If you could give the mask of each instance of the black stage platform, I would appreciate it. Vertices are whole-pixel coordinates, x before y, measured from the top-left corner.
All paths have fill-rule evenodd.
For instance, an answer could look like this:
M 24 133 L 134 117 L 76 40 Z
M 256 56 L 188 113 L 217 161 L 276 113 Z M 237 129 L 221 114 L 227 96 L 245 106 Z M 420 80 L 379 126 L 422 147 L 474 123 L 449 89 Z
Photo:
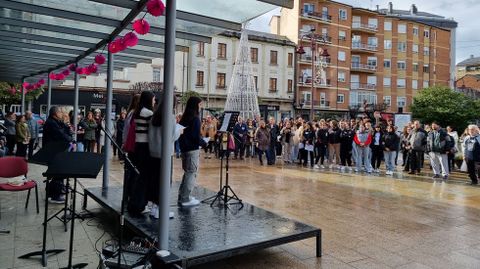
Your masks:
M 170 251 L 181 258 L 181 264 L 183 268 L 194 265 L 222 259 L 252 251 L 271 247 L 309 238 L 316 237 L 316 251 L 317 257 L 321 257 L 321 230 L 317 228 L 295 221 L 280 216 L 244 202 L 244 207 L 239 210 L 234 206 L 227 208 L 220 206 L 211 207 L 207 204 L 201 204 L 200 206 L 188 209 L 184 209 L 177 206 L 171 206 L 172 210 L 175 214 L 175 218 L 170 221 Z M 120 209 L 121 187 L 110 188 L 103 195 L 101 188 L 85 188 L 85 194 L 107 209 L 119 215 Z M 127 225 L 140 235 L 152 238 L 156 236 L 158 228 L 156 220 L 147 216 L 143 218 L 132 218 L 127 213 L 125 219 Z M 215 195 L 212 191 L 197 186 L 194 195 L 198 200 Z M 176 205 L 178 186 L 172 186 L 171 205 Z

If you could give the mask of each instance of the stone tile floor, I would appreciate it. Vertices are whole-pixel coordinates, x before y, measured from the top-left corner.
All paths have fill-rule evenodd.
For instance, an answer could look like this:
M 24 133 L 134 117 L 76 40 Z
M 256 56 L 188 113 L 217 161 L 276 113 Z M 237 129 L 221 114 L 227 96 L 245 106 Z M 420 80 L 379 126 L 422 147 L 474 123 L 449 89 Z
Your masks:
M 342 174 L 332 170 L 316 170 L 294 166 L 259 166 L 256 160 L 248 159 L 244 161 L 232 161 L 230 172 L 231 185 L 238 195 L 247 202 L 277 213 L 321 228 L 323 232 L 323 243 L 324 257 L 315 258 L 315 241 L 311 239 L 203 265 L 195 268 L 356 268 L 400 268 L 404 269 L 427 268 L 480 268 L 480 188 L 463 185 L 466 177 L 460 176 L 448 182 L 432 182 L 427 175 L 411 177 L 398 176 L 394 178 L 377 175 L 346 173 Z M 12 230 L 9 235 L 0 235 L 0 268 L 41 268 L 38 259 L 21 260 L 18 256 L 41 248 L 44 190 L 40 183 L 40 214 L 35 214 L 33 198 L 28 210 L 23 209 L 26 193 L 0 193 L 1 205 L 0 229 Z M 97 249 L 101 249 L 102 243 L 111 238 L 113 231 L 112 222 L 93 201 L 89 200 L 88 209 L 97 212 L 98 218 L 76 222 L 74 262 L 89 262 L 89 268 L 96 268 L 98 263 Z M 201 159 L 199 184 L 213 190 L 218 189 L 219 161 Z M 49 247 L 67 248 L 69 235 L 57 219 L 49 223 L 47 239 Z M 67 252 L 48 258 L 48 268 L 57 268 L 67 265 Z M 118 161 L 112 161 L 111 172 L 111 185 L 121 184 L 122 169 Z M 30 178 L 41 179 L 41 173 L 46 170 L 43 166 L 30 165 Z M 101 173 L 96 180 L 82 180 L 83 186 L 99 186 L 101 182 Z M 175 160 L 174 179 L 179 180 L 182 174 L 179 160 Z M 62 206 L 52 206 L 58 209 Z

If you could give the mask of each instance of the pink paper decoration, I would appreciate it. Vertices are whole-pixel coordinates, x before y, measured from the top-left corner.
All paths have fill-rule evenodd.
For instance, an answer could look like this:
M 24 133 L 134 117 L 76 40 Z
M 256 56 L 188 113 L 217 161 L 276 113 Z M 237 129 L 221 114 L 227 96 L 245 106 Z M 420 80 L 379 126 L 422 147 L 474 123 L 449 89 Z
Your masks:
M 22 86 L 24 89 L 28 87 L 30 84 L 31 83 L 25 82 L 22 84 Z
M 160 16 L 164 14 L 165 6 L 161 0 L 149 0 L 147 3 L 147 10 L 152 16 L 156 17 Z
M 144 19 L 138 19 L 133 22 L 133 28 L 137 34 L 144 35 L 148 33 L 150 29 L 150 26 L 148 22 Z
M 138 39 L 137 35 L 133 32 L 128 32 L 123 38 L 124 42 L 127 47 L 133 47 L 137 45 L 138 43 Z
M 87 68 L 90 73 L 97 73 L 98 69 L 98 67 L 94 64 L 92 64 L 87 67 Z
M 34 86 L 35 89 L 37 89 L 41 87 L 42 85 L 37 82 Z
M 38 84 L 42 86 L 43 85 L 45 84 L 45 79 L 40 79 L 38 82 Z
M 62 71 L 62 73 L 65 77 L 70 75 L 70 71 L 68 69 L 64 69 L 66 70 Z
M 101 54 L 97 54 L 95 57 L 95 63 L 99 65 L 103 65 L 104 64 L 106 60 L 105 56 Z
M 79 74 L 84 74 L 84 69 L 80 67 L 77 67 L 76 69 L 76 73 Z
M 119 52 L 120 50 L 118 42 L 114 41 L 113 41 L 109 43 L 108 48 L 109 52 L 113 53 L 114 54 Z
M 26 87 L 26 90 L 29 91 L 33 90 L 34 89 L 34 85 L 30 84 L 29 83 Z
M 117 42 L 118 47 L 119 51 L 120 52 L 126 49 L 127 47 L 127 46 L 123 37 L 119 37 L 121 38 L 117 38 L 114 42 Z
M 71 72 L 75 72 L 77 67 L 76 66 L 75 64 L 70 64 L 68 68 Z
M 62 73 L 58 74 L 56 76 L 57 81 L 58 80 L 64 80 L 65 79 L 65 75 Z

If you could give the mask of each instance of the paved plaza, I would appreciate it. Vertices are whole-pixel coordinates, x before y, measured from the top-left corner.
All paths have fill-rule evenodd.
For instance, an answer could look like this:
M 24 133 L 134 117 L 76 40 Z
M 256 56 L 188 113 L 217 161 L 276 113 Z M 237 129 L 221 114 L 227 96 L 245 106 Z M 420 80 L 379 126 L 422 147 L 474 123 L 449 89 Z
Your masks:
M 440 182 L 432 183 L 428 175 L 402 178 L 350 173 L 340 173 L 330 170 L 316 170 L 294 166 L 259 166 L 257 160 L 231 161 L 231 185 L 240 197 L 247 202 L 290 218 L 321 228 L 323 232 L 323 258 L 315 258 L 315 239 L 305 240 L 204 265 L 195 268 L 413 268 L 480 268 L 480 188 L 465 185 L 465 178 L 457 174 L 447 183 Z M 1 193 L 0 229 L 12 230 L 10 235 L 0 235 L 0 268 L 41 268 L 38 259 L 21 260 L 15 257 L 41 248 L 43 200 L 40 214 L 35 214 L 34 202 L 26 212 L 24 206 L 26 193 Z M 75 231 L 75 245 L 74 262 L 89 262 L 89 268 L 96 268 L 98 263 L 97 249 L 114 234 L 112 220 L 90 199 L 87 207 L 99 217 L 78 222 Z M 202 160 L 198 184 L 212 190 L 218 189 L 219 161 L 214 159 Z M 65 233 L 59 220 L 49 222 L 48 247 L 67 248 L 69 233 Z M 57 268 L 67 265 L 67 253 L 49 257 L 48 268 Z M 121 184 L 122 168 L 118 161 L 112 161 L 111 185 Z M 44 167 L 30 164 L 30 178 L 40 180 Z M 97 180 L 82 180 L 83 186 L 101 186 L 101 173 Z M 182 174 L 179 160 L 175 160 L 174 179 L 179 180 Z M 45 197 L 41 186 L 41 200 Z

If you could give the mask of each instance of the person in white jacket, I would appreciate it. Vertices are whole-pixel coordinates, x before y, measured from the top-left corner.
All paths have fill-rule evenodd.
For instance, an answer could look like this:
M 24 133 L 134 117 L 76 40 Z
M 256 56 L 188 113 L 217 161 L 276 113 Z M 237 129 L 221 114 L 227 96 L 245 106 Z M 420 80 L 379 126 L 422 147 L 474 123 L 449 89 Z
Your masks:
M 147 200 L 151 201 L 153 205 L 149 215 L 155 218 L 159 218 L 158 204 L 159 194 L 159 184 L 160 180 L 171 180 L 169 179 L 160 179 L 160 171 L 162 150 L 162 146 L 161 146 L 163 138 L 161 132 L 162 132 L 161 111 L 161 102 L 157 107 L 157 109 L 154 113 L 148 129 L 148 143 L 153 166 L 150 179 L 147 183 Z M 176 122 L 175 116 L 172 116 L 172 126 L 177 126 L 172 131 L 171 136 L 167 138 L 172 146 L 168 149 L 169 155 L 173 155 L 175 141 L 179 138 L 182 133 L 183 129 L 177 127 L 178 126 Z M 173 218 L 174 216 L 173 212 L 170 212 L 168 217 Z M 159 98 L 160 101 L 163 98 Z

